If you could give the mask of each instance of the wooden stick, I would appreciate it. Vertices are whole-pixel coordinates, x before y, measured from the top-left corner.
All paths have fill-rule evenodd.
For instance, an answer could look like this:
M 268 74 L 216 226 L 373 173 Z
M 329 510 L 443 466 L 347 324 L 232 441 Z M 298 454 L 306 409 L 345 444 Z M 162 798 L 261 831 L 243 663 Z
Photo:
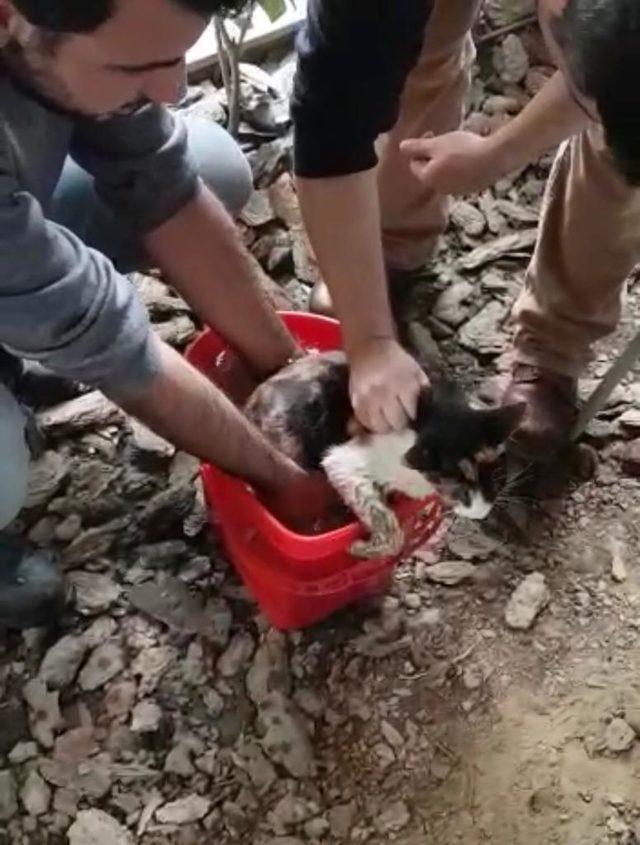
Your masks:
M 633 367 L 640 355 L 640 330 L 628 344 L 624 351 L 614 362 L 591 395 L 581 410 L 571 435 L 573 441 L 577 440 L 584 432 L 590 423 L 600 411 L 605 407 L 608 400 L 615 389 Z
M 537 15 L 533 14 L 507 25 L 501 27 L 479 36 L 474 39 L 476 45 L 484 44 L 500 38 L 525 27 L 533 23 L 537 23 Z

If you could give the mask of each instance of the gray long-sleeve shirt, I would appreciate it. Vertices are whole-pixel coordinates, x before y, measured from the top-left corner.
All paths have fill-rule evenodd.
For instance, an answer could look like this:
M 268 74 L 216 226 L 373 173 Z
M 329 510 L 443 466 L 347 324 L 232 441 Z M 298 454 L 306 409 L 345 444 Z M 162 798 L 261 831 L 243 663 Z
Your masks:
M 188 158 L 185 128 L 164 108 L 148 104 L 134 114 L 99 120 L 67 117 L 49 109 L 14 86 L 6 76 L 0 76 L 0 343 L 22 357 L 38 359 L 57 372 L 101 388 L 115 396 L 125 396 L 144 387 L 158 370 L 158 350 L 146 313 L 132 285 L 105 256 L 87 247 L 77 236 L 47 218 L 49 204 L 68 153 L 94 177 L 98 194 L 134 232 L 144 233 L 167 220 L 196 194 L 198 178 Z

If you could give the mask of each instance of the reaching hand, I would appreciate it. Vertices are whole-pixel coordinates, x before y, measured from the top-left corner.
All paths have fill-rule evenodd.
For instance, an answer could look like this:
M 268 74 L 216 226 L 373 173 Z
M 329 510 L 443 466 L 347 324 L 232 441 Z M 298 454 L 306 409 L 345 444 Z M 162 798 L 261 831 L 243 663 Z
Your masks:
M 493 184 L 504 175 L 504 167 L 494 151 L 494 145 L 491 137 L 485 138 L 468 131 L 455 131 L 439 136 L 405 140 L 400 145 L 401 152 L 409 159 L 412 172 L 419 181 L 435 193 L 461 195 L 481 191 Z
M 266 506 L 286 527 L 305 533 L 314 533 L 315 528 L 322 525 L 336 508 L 342 504 L 340 498 L 323 473 L 319 471 L 307 473 L 302 471 L 277 490 L 272 490 L 260 496 Z
M 417 362 L 393 339 L 375 339 L 364 345 L 351 355 L 350 365 L 351 369 L 350 392 L 353 409 L 358 421 L 370 431 L 382 433 L 403 428 L 415 417 L 420 390 L 429 384 L 428 378 Z

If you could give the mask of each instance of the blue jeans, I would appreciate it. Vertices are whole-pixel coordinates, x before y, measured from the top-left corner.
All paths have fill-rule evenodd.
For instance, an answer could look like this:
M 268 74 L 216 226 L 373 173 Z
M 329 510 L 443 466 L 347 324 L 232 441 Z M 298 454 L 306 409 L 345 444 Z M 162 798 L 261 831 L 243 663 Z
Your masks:
M 143 250 L 132 235 L 99 199 L 94 189 L 92 177 L 68 158 L 53 197 L 50 217 L 75 233 L 88 245 L 99 250 L 111 258 L 122 273 L 144 268 L 146 264 Z M 190 150 L 202 178 L 232 214 L 238 213 L 246 203 L 252 190 L 252 175 L 248 163 L 237 144 L 223 129 L 212 122 L 200 118 L 187 121 Z M 0 530 L 8 525 L 17 515 L 25 500 L 27 485 L 29 456 L 24 434 L 24 417 L 16 400 L 7 388 L 0 383 Z

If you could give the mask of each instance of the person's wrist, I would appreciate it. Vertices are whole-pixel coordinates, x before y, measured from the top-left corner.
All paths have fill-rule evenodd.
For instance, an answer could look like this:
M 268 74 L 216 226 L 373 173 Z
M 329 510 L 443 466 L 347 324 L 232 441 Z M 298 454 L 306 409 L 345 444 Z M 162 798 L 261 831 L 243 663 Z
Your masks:
M 378 349 L 384 346 L 397 343 L 397 338 L 394 332 L 392 330 L 388 331 L 376 332 L 365 335 L 346 344 L 346 349 L 348 357 L 352 361 L 368 353 L 373 349 Z
M 485 147 L 483 160 L 483 164 L 486 173 L 490 174 L 492 183 L 519 168 L 522 164 L 523 156 L 521 147 L 517 140 L 510 137 L 505 127 L 483 139 Z
M 280 454 L 274 454 L 272 458 L 272 467 L 268 477 L 264 479 L 262 483 L 258 485 L 261 492 L 266 495 L 275 495 L 281 493 L 305 475 L 304 470 L 292 460 Z

